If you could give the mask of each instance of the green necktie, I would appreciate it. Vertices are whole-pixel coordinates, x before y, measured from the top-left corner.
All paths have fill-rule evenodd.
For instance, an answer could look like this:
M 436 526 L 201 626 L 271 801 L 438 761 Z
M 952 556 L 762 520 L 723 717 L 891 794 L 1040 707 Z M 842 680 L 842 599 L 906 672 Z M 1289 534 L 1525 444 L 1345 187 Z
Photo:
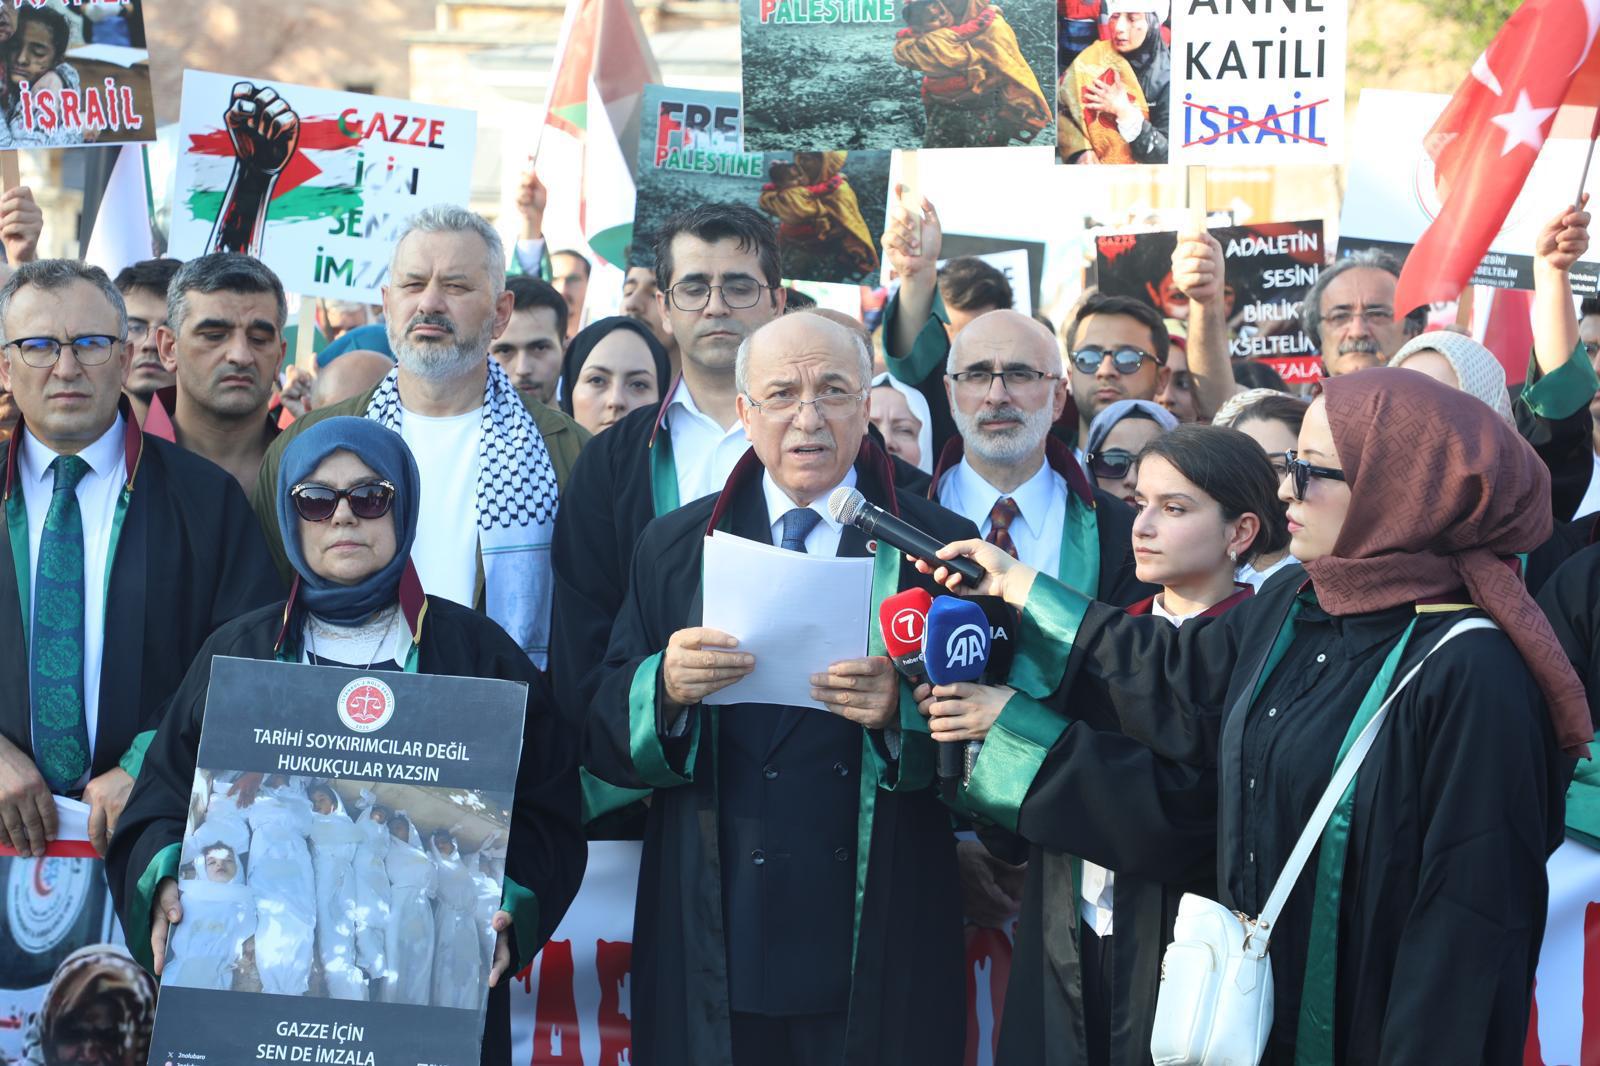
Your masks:
M 68 793 L 91 766 L 84 697 L 84 542 L 81 512 L 74 490 L 90 468 L 80 456 L 58 456 L 51 464 L 55 482 L 40 543 L 36 570 L 30 660 L 30 683 L 33 746 L 39 770 L 53 793 Z

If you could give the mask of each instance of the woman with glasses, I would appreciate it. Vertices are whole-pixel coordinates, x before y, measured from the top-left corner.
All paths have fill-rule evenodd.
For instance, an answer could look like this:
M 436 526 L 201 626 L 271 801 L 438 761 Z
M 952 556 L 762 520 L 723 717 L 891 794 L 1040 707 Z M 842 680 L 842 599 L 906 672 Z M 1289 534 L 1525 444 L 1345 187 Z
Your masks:
M 1078 1063 L 1147 1064 L 1161 960 L 1184 891 L 1210 892 L 1215 868 L 1216 776 L 1210 769 L 1167 760 L 1117 730 L 1114 717 L 1079 712 L 1044 761 L 1019 770 L 1005 760 L 977 761 L 962 796 L 969 811 L 1029 841 L 1029 872 L 996 1060 L 1002 1066 L 1065 1066 Z M 1232 430 L 1185 425 L 1144 448 L 1137 467 L 1138 512 L 1132 534 L 1139 580 L 1159 586 L 1162 591 L 1126 609 L 1129 615 L 1162 618 L 1176 629 L 1195 619 L 1219 617 L 1248 599 L 1253 590 L 1234 583 L 1234 566 L 1289 540 L 1271 468 L 1253 441 Z M 1056 712 L 1006 686 L 955 685 L 920 691 L 935 740 L 984 740 L 997 715 L 1028 716 L 1048 731 Z
M 1345 749 L 1397 684 L 1463 616 L 1488 616 L 1498 627 L 1469 632 L 1442 646 L 1394 700 L 1375 744 L 1329 822 L 1270 937 L 1276 1008 L 1264 1062 L 1506 1063 L 1520 1060 L 1547 899 L 1544 859 L 1561 839 L 1563 792 L 1574 754 L 1585 754 L 1593 733 L 1582 688 L 1558 641 L 1507 559 L 1549 535 L 1548 474 L 1514 429 L 1477 401 L 1420 376 L 1382 368 L 1330 380 L 1307 414 L 1283 484 L 1293 550 L 1306 566 L 1304 582 L 1279 581 L 1219 619 L 1193 619 L 1178 629 L 1093 603 L 978 541 L 946 546 L 942 557 L 972 556 L 987 572 L 977 591 L 1001 595 L 1025 615 L 1010 681 L 1020 694 L 1001 711 L 979 757 L 1040 766 L 1073 736 L 1068 721 L 1108 713 L 1123 732 L 1164 758 L 1218 773 L 1218 899 L 1229 908 L 1257 916 Z M 1020 695 L 1052 703 L 1053 715 L 1027 714 Z M 955 588 L 962 582 L 939 568 L 938 579 Z
M 1136 510 L 1136 480 L 1137 456 L 1148 445 L 1179 426 L 1177 418 L 1152 400 L 1120 400 L 1108 406 L 1091 422 L 1085 448 L 1088 471 L 1102 490 L 1121 499 Z
M 1230 427 L 1255 440 L 1266 453 L 1276 479 L 1281 480 L 1288 472 L 1287 453 L 1295 448 L 1307 408 L 1305 401 L 1273 390 L 1252 390 L 1238 395 L 1226 402 L 1213 420 L 1213 426 Z M 1259 553 L 1254 559 L 1240 564 L 1235 580 L 1249 584 L 1258 591 L 1268 578 L 1297 561 L 1285 542 L 1280 550 Z
M 483 1061 L 504 1061 L 510 1050 L 505 973 L 533 956 L 548 937 L 575 894 L 584 866 L 575 744 L 559 723 L 544 680 L 517 645 L 491 620 L 469 609 L 424 594 L 410 559 L 420 504 L 418 469 L 401 436 L 365 418 L 334 417 L 315 424 L 294 439 L 284 453 L 277 480 L 277 516 L 296 577 L 287 600 L 250 612 L 217 630 L 196 658 L 153 741 L 106 860 L 130 947 L 159 973 L 170 926 L 183 920 L 175 877 L 214 657 L 228 656 L 347 667 L 515 680 L 528 685 L 529 703 L 513 811 L 514 831 L 507 860 L 506 911 L 495 917 L 502 936 L 492 974 Z

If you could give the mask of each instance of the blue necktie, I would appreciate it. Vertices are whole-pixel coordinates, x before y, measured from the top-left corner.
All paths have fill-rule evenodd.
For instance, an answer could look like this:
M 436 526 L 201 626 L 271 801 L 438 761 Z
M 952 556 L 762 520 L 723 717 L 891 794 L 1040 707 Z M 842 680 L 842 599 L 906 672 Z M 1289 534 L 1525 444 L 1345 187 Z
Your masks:
M 53 492 L 44 522 L 35 575 L 34 610 L 30 645 L 30 686 L 33 746 L 39 771 L 54 794 L 68 793 L 90 767 L 84 696 L 84 540 L 81 514 L 75 488 L 90 468 L 80 456 L 58 456 L 50 465 L 54 473 Z
M 782 515 L 782 531 L 780 547 L 800 553 L 806 553 L 805 539 L 821 519 L 821 514 L 809 508 L 795 508 Z

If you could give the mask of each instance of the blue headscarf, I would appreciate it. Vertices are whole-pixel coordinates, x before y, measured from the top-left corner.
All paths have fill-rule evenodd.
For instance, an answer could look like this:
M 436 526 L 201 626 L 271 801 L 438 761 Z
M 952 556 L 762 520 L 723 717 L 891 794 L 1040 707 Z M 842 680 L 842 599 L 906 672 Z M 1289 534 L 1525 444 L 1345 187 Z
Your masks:
M 343 416 L 318 421 L 294 438 L 283 453 L 278 472 L 276 508 L 284 549 L 300 580 L 296 604 L 335 624 L 354 624 L 397 602 L 400 581 L 408 565 L 416 534 L 420 504 L 420 476 L 414 458 L 400 435 L 366 418 Z M 395 525 L 397 552 L 388 564 L 356 585 L 342 585 L 315 574 L 306 560 L 301 543 L 299 518 L 290 499 L 290 488 L 306 480 L 328 455 L 340 450 L 350 452 L 397 489 L 390 515 Z

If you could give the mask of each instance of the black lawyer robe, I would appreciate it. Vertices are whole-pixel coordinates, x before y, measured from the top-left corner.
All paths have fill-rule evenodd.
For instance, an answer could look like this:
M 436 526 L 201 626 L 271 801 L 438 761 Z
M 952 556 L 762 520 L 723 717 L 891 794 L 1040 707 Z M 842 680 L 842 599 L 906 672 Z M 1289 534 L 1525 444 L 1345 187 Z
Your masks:
M 749 706 L 689 709 L 693 741 L 662 739 L 658 657 L 672 633 L 701 623 L 700 577 L 704 536 L 720 502 L 727 504 L 716 528 L 770 544 L 770 527 L 754 453 L 749 452 L 722 494 L 701 499 L 647 525 L 634 552 L 628 596 L 619 614 L 584 736 L 584 765 L 600 779 L 625 788 L 652 788 L 635 916 L 632 999 L 635 1061 L 639 1066 L 730 1066 L 730 958 L 760 953 L 765 945 L 729 944 L 725 929 L 751 925 L 739 908 L 746 899 L 725 899 L 724 884 L 751 884 L 746 870 L 730 870 L 727 864 L 758 862 L 760 854 L 723 855 L 722 842 L 742 832 L 763 832 L 766 816 L 727 822 L 749 811 L 725 809 L 721 802 L 734 735 L 718 718 L 743 712 L 777 718 L 772 759 L 774 795 L 792 773 L 782 757 L 803 716 L 826 714 L 818 709 Z M 793 766 L 793 773 L 828 789 L 837 773 L 859 798 L 855 875 L 854 961 L 849 978 L 845 1066 L 957 1063 L 964 1047 L 961 911 L 952 832 L 932 785 L 933 744 L 902 683 L 902 749 L 896 762 L 880 761 L 887 745 L 882 735 L 857 731 L 871 746 L 854 765 Z M 804 892 L 806 869 L 781 861 L 764 864 L 772 910 L 761 922 L 774 944 L 792 945 L 817 926 L 836 929 L 836 908 L 850 901 Z M 945 541 L 975 536 L 972 524 L 912 495 L 893 493 L 883 451 L 868 442 L 856 467 L 862 494 Z M 862 534 L 846 528 L 839 555 L 867 555 Z M 901 560 L 897 586 L 931 588 L 927 580 Z M 815 868 L 818 882 L 837 883 L 831 854 Z M 819 974 L 819 982 L 833 982 L 839 974 Z
M 1439 651 L 1398 699 L 1357 780 L 1337 917 L 1332 1060 L 1344 1064 L 1503 1064 L 1520 1060 L 1547 899 L 1544 861 L 1562 838 L 1563 789 L 1568 762 L 1556 748 L 1544 700 L 1525 665 L 1504 633 L 1468 632 Z M 1407 608 L 1333 619 L 1307 600 L 1292 644 L 1253 701 L 1252 684 L 1294 599 L 1311 592 L 1293 567 L 1220 619 L 1195 619 L 1177 630 L 1161 620 L 1129 617 L 1039 579 L 1024 613 L 1013 683 L 1077 716 L 1095 707 L 1115 714 L 1123 731 L 1163 757 L 1219 772 L 1218 899 L 1233 909 L 1258 914 L 1293 844 L 1330 777 L 1339 742 L 1384 658 L 1414 616 L 1417 626 L 1395 676 L 1403 676 L 1463 613 Z M 1271 944 L 1278 1010 L 1264 1063 L 1293 1064 L 1320 847 L 1291 896 Z M 1328 963 L 1319 957 L 1308 972 L 1329 977 Z
M 1600 544 L 1593 544 L 1577 552 L 1546 581 L 1537 595 L 1537 602 L 1544 611 L 1574 668 L 1585 687 L 1593 720 L 1600 728 Z
M 157 728 L 165 706 L 203 642 L 224 622 L 284 595 L 260 531 L 238 484 L 221 468 L 176 446 L 140 432 L 124 399 L 124 455 L 128 481 L 126 514 L 115 548 L 107 592 L 96 740 L 91 773 L 96 776 L 118 766 L 140 735 Z M 0 734 L 32 758 L 28 650 L 13 550 L 28 551 L 28 544 L 13 545 L 7 523 L 0 522 L 0 693 Z M 3 496 L 22 495 L 17 459 L 21 426 L 8 442 L 0 442 L 0 468 L 5 471 Z M 137 752 L 124 768 L 138 769 Z
M 1216 776 L 1213 771 L 1164 759 L 1117 731 L 1115 719 L 1091 708 L 1074 708 L 1069 719 L 1018 694 L 1001 713 L 1001 726 L 1016 712 L 1055 715 L 1040 738 L 1055 736 L 1031 777 L 1001 782 L 999 791 L 1023 798 L 1010 812 L 1017 834 L 1029 843 L 1029 865 L 996 1056 L 998 1066 L 1083 1066 L 1094 1061 L 1086 1036 L 1080 881 L 1075 859 L 1086 859 L 1114 871 L 1111 985 L 1104 995 L 1111 1006 L 1107 1037 L 1110 1064 L 1137 1066 L 1150 1063 L 1149 1045 L 1162 959 L 1183 893 L 1215 894 Z M 1247 587 L 1198 616 L 1217 617 L 1251 596 Z M 982 793 L 991 769 L 980 756 L 973 775 L 975 792 Z M 1130 615 L 1149 616 L 1153 598 L 1128 607 Z
M 662 403 L 635 410 L 589 442 L 580 453 L 565 488 L 553 535 L 552 566 L 554 580 L 550 672 L 559 709 L 579 729 L 596 690 L 611 632 L 626 593 L 635 545 L 647 524 L 662 513 L 657 504 L 657 480 L 670 485 L 670 498 L 677 499 L 675 472 L 670 455 L 670 431 L 664 419 L 676 382 Z M 636 803 L 591 823 L 592 837 L 638 839 L 643 832 L 643 812 Z M 921 493 L 927 475 L 895 459 L 896 486 Z M 605 809 L 613 809 L 620 796 L 590 797 Z
M 553 711 L 547 683 L 512 639 L 489 618 L 449 601 L 430 598 L 421 621 L 418 673 L 513 680 L 529 685 L 528 709 L 513 804 L 505 877 L 532 894 L 532 906 L 508 888 L 507 909 L 513 912 L 513 961 L 507 975 L 489 995 L 482 1059 L 485 1066 L 510 1066 L 509 978 L 538 952 L 560 921 L 578 890 L 586 863 L 586 848 L 580 828 L 575 738 Z M 147 877 L 165 849 L 183 840 L 214 656 L 272 660 L 284 625 L 285 604 L 280 602 L 247 614 L 218 630 L 195 659 L 147 753 L 145 766 L 124 810 L 106 858 L 108 881 L 131 948 L 144 963 L 149 961 L 150 905 L 155 887 Z

